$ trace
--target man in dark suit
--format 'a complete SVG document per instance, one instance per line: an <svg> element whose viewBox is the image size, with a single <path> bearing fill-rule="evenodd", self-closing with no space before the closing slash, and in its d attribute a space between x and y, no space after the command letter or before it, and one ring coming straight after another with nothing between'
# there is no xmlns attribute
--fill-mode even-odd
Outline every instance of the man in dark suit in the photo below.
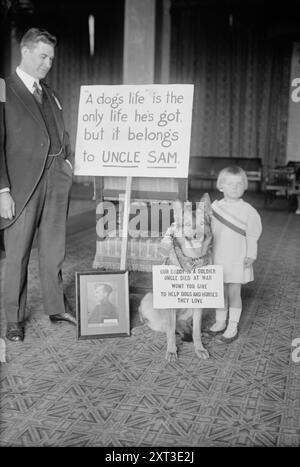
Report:
<svg viewBox="0 0 300 467"><path fill-rule="evenodd" d="M66 321L76 325L76 320L66 308L62 280L62 265L65 255L66 223L72 179L72 160L68 137L64 127L61 104L55 93L43 81L52 65L56 42L56 38L44 30L32 28L21 39L21 61L14 74L6 80L6 98L3 123L4 133L4 142L0 148L0 229L4 229L4 243L6 255L6 263L4 287L4 304L7 321L6 337L12 341L22 341L24 337L24 322L26 317L27 279L28 262L36 230L40 278L45 312L52 322Z"/></svg>

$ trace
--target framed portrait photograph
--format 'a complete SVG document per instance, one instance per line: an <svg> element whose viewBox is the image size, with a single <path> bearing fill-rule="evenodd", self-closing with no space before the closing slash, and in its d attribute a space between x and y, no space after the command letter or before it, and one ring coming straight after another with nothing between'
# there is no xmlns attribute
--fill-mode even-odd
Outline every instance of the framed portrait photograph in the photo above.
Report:
<svg viewBox="0 0 300 467"><path fill-rule="evenodd" d="M76 293L77 334L77 339L89 339L107 337L130 336L129 297L129 286L128 271L110 271L98 272L94 270L92 271L75 273Z"/></svg>

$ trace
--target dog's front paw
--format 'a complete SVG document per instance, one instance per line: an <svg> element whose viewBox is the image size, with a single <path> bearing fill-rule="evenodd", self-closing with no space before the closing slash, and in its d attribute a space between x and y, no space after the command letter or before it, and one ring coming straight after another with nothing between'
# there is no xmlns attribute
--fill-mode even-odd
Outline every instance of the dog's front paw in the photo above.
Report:
<svg viewBox="0 0 300 467"><path fill-rule="evenodd" d="M176 349L174 350L167 350L166 353L166 359L168 362L172 362L177 360L178 356L177 358L177 351Z"/></svg>
<svg viewBox="0 0 300 467"><path fill-rule="evenodd" d="M209 354L207 350L202 346L200 347L195 347L195 352L197 356L201 359L207 359L209 358Z"/></svg>

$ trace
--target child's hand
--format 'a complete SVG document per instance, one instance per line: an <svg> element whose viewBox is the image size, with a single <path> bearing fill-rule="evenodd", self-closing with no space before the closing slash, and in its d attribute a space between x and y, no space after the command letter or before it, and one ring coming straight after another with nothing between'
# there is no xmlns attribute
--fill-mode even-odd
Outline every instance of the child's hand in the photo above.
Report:
<svg viewBox="0 0 300 467"><path fill-rule="evenodd" d="M254 263L255 259L249 257L245 257L244 261L244 265L245 267L249 267Z"/></svg>

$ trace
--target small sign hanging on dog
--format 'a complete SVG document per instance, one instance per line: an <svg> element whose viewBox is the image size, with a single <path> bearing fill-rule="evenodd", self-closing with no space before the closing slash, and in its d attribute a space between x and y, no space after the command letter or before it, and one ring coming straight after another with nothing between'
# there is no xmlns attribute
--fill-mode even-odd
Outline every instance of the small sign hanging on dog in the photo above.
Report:
<svg viewBox="0 0 300 467"><path fill-rule="evenodd" d="M154 308L162 309L173 308L224 308L223 269L221 265L211 265L195 268L192 272L188 273L176 266L170 266L161 265L157 266L153 266L153 302Z"/></svg>

